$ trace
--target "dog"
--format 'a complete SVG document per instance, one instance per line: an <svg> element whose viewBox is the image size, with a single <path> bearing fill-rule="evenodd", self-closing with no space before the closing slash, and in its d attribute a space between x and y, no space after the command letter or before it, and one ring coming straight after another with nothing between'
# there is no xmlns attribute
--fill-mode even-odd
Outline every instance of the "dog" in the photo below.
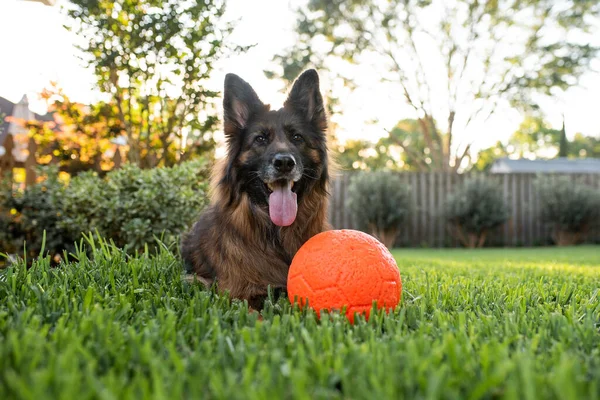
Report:
<svg viewBox="0 0 600 400"><path fill-rule="evenodd" d="M327 145L327 118L319 85L319 75L312 69L304 72L296 79L282 108L275 111L261 101L251 86L234 73L225 76L223 105L224 131L227 147L226 157L214 166L212 173L210 204L182 240L181 252L187 274L207 286L215 284L220 292L228 292L231 297L247 301L252 309L262 308L270 286L274 291L285 292L289 267L296 252L309 239L320 232L331 229L327 221L329 173L330 164Z"/></svg>

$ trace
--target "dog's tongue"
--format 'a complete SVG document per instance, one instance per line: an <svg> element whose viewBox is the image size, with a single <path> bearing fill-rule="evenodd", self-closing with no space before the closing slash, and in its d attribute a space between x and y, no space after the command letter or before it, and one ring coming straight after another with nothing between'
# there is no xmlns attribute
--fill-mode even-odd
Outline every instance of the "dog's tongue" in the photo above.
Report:
<svg viewBox="0 0 600 400"><path fill-rule="evenodd" d="M269 212L271 220L275 225L282 226L289 226L294 222L297 212L297 195L291 189L291 182L284 186L277 186L270 195L269 200Z"/></svg>

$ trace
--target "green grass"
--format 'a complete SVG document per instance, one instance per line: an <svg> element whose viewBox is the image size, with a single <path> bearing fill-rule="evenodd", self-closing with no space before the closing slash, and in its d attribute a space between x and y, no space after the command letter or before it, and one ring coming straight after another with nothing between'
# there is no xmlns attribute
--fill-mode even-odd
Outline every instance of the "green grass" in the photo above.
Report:
<svg viewBox="0 0 600 400"><path fill-rule="evenodd" d="M464 250L395 250L404 285L402 304L391 316L376 315L351 327L340 315L325 316L319 323L311 312L292 310L285 299L267 305L261 321L244 306L180 281L180 262L168 252L131 258L97 241L92 256L79 251L68 264L52 270L43 259L27 272L21 266L0 272L0 399L119 399L123 398L206 399L344 398L348 399L427 398L599 399L600 395L600 246L562 249Z"/></svg>

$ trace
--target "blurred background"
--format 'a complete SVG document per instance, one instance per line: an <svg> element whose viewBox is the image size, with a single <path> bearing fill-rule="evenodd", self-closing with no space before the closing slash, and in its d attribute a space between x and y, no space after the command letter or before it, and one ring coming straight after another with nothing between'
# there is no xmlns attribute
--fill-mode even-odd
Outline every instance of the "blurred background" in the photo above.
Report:
<svg viewBox="0 0 600 400"><path fill-rule="evenodd" d="M549 242L552 230L534 221L539 203L533 176L541 173L580 174L588 187L600 187L600 3L592 0L350 0L265 0L255 1L233 0L1 0L0 9L0 171L20 190L45 180L39 166L55 168L63 183L88 170L101 177L128 164L144 170L202 159L209 163L225 154L220 122L222 85L225 74L233 71L251 84L263 101L279 108L293 79L305 68L318 68L330 118L330 147L344 174L334 182L332 219L336 227L355 227L359 218L344 209L352 171L395 172L412 191L412 203L430 205L415 212L403 239L393 239L398 243L445 245L456 242L441 212L454 188L471 174L484 172L502 188L502 197L512 208L496 244L536 244ZM18 206L7 211L18 215Z"/></svg>

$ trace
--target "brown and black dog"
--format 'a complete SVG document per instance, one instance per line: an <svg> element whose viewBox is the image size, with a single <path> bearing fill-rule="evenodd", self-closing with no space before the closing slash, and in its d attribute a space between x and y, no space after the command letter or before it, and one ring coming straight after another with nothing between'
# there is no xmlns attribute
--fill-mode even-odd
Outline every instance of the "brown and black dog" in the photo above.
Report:
<svg viewBox="0 0 600 400"><path fill-rule="evenodd" d="M224 131L227 142L227 155L213 170L212 193L211 204L182 241L182 254L188 274L192 274L206 285L216 283L220 292L228 291L233 298L246 299L252 308L261 308L269 287L285 291L289 266L296 252L309 238L329 228L327 221L329 170L328 153L326 139L327 119L319 86L319 78L316 70L307 70L297 78L282 108L274 112L262 102L249 84L234 74L226 75L224 87Z"/></svg>

